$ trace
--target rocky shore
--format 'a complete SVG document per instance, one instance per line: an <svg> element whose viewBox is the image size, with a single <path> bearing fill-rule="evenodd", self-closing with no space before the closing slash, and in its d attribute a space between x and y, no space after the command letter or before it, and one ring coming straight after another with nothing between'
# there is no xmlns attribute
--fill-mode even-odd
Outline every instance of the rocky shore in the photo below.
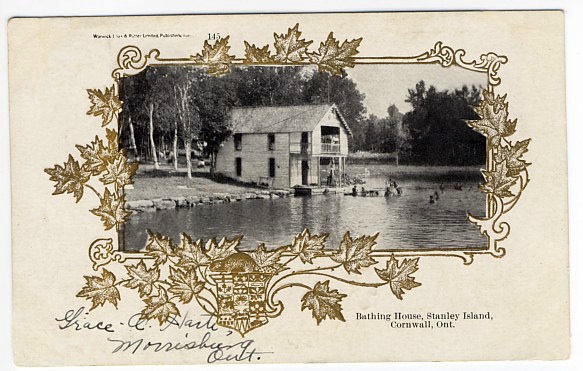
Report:
<svg viewBox="0 0 583 371"><path fill-rule="evenodd" d="M212 193L189 196L182 196L162 198L156 198L148 200L138 200L126 201L125 209L139 212L178 208L189 208L201 205L211 205L242 201L252 199L269 199L289 197L294 194L294 189L288 190L264 190L250 191L242 193Z"/></svg>

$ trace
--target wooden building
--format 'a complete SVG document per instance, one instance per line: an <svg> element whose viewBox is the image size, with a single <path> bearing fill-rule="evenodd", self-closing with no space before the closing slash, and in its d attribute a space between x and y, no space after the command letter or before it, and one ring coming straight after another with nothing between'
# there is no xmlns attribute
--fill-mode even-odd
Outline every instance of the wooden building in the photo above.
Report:
<svg viewBox="0 0 583 371"><path fill-rule="evenodd" d="M296 185L336 187L340 186L345 167L345 160L348 153L348 136L353 134L336 105L332 104L313 105L234 108L231 113L231 122L233 133L220 148L217 158L216 167L217 172L242 181L259 183L274 188L288 188Z"/></svg>

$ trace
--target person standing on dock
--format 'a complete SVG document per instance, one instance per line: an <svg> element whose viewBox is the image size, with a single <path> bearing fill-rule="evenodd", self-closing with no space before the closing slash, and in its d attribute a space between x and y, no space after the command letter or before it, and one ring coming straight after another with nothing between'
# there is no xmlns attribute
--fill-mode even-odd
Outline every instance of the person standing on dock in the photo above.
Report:
<svg viewBox="0 0 583 371"><path fill-rule="evenodd" d="M334 186L335 180L334 178L335 174L334 163L332 162L330 162L330 166L328 175L327 180L327 186Z"/></svg>

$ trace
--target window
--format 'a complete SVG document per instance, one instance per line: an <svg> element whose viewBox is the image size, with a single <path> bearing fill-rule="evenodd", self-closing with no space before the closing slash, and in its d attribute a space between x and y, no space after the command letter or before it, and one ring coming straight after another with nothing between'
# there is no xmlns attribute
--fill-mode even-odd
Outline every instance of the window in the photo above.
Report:
<svg viewBox="0 0 583 371"><path fill-rule="evenodd" d="M275 148L275 134L268 134L268 150L273 151Z"/></svg>
<svg viewBox="0 0 583 371"><path fill-rule="evenodd" d="M234 147L236 151L241 151L242 149L242 134L239 133L234 135Z"/></svg>
<svg viewBox="0 0 583 371"><path fill-rule="evenodd" d="M302 154L307 154L309 149L309 133L307 132L303 132L301 133L300 152Z"/></svg>
<svg viewBox="0 0 583 371"><path fill-rule="evenodd" d="M269 158L269 177L273 178L274 177L275 177L276 168L275 163L275 158Z"/></svg>
<svg viewBox="0 0 583 371"><path fill-rule="evenodd" d="M240 177L242 174L242 160L240 157L236 157L238 158L235 158L235 164L236 176Z"/></svg>

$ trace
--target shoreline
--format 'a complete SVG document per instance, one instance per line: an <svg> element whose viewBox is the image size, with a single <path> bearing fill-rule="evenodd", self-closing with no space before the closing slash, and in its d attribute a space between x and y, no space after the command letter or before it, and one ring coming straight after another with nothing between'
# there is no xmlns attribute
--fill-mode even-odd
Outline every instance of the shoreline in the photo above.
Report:
<svg viewBox="0 0 583 371"><path fill-rule="evenodd" d="M138 212L170 209L179 208L191 208L200 205L211 205L227 203L253 199L264 199L283 198L293 196L296 192L292 189L288 190L277 189L273 190L258 190L253 192L235 193L214 193L186 196L174 196L162 198L158 198L135 200L126 201L124 209Z"/></svg>
<svg viewBox="0 0 583 371"><path fill-rule="evenodd" d="M182 171L175 171L164 165L165 169L157 170L163 176L153 174L151 169L141 172L135 179L133 184L125 189L126 202L125 209L137 212L178 208L191 208L200 205L212 205L254 199L264 199L283 198L295 195L295 188L277 189L263 189L236 182L218 182L199 174L191 179L186 178ZM429 179L446 174L461 181L466 180L479 180L483 178L477 166L454 167L450 166L438 167L426 166L366 164L368 165L349 165L350 173L359 173L368 168L372 176L392 177L397 180L401 177L417 179Z"/></svg>

